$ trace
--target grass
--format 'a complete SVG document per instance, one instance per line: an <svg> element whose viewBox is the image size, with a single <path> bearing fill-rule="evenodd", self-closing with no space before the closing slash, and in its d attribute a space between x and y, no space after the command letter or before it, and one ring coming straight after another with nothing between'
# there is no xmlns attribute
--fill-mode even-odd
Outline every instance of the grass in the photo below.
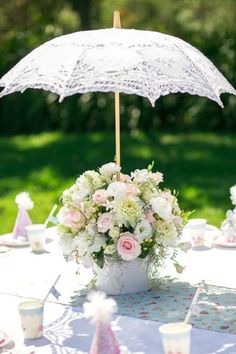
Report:
<svg viewBox="0 0 236 354"><path fill-rule="evenodd" d="M129 172L137 168L145 168L154 159L156 169L164 173L165 186L179 191L179 198L181 206L186 210L195 210L194 217L206 217L210 223L219 226L225 215L227 209L232 208L229 197L229 186L236 184L236 166L235 162L236 150L236 135L205 133L180 134L174 133L165 133L159 134L152 132L148 133L136 133L131 135L127 133L122 133L122 164L124 172ZM17 211L14 201L16 194L22 191L28 191L35 203L35 207L30 213L33 221L39 223L44 221L53 204L57 202L62 191L73 183L76 177L85 170L94 169L102 164L113 160L114 152L114 137L112 133L92 133L80 135L67 135L60 133L44 133L39 135L23 136L18 136L10 138L0 138L0 234L12 231Z"/></svg>

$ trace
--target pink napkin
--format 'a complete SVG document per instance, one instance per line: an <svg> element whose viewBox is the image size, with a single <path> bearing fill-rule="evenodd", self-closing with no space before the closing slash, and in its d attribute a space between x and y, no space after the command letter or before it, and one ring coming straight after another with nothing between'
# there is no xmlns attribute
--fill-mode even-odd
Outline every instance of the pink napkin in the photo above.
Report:
<svg viewBox="0 0 236 354"><path fill-rule="evenodd" d="M27 211L28 209L32 209L33 207L33 203L29 196L29 194L25 192L23 192L17 195L15 200L18 206L19 210L16 219L13 231L13 238L17 239L19 237L23 237L27 239L27 233L25 227L32 224L32 222Z"/></svg>

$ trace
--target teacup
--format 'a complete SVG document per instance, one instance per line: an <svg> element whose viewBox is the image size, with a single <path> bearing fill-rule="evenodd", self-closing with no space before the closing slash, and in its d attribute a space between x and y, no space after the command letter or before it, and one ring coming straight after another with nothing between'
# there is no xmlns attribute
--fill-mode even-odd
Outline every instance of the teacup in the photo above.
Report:
<svg viewBox="0 0 236 354"><path fill-rule="evenodd" d="M31 248L34 253L40 253L44 251L45 249L45 228L46 228L44 224L34 224L26 226L26 229L30 244Z"/></svg>
<svg viewBox="0 0 236 354"><path fill-rule="evenodd" d="M200 219L190 219L187 225L187 229L190 235L191 240L193 248L194 247L203 247L205 244L205 234L207 221L206 219L202 219L198 218Z"/></svg>

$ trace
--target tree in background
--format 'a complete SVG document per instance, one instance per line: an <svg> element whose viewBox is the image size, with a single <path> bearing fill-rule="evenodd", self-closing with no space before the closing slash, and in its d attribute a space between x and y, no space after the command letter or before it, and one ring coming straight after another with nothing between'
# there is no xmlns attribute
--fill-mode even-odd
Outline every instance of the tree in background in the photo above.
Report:
<svg viewBox="0 0 236 354"><path fill-rule="evenodd" d="M236 86L236 4L235 0L174 0L119 0L115 1L105 0L42 0L35 2L28 0L0 0L0 75L2 75L31 50L46 41L60 35L74 31L108 27L112 27L112 13L114 9L120 9L122 17L122 27L151 30L155 30L178 36L199 48L218 67L234 86ZM28 90L22 95L18 93L11 95L0 100L0 134L8 134L27 133L58 129L66 131L82 131L94 129L113 129L113 95L98 93L79 95L67 98L60 105L56 95L42 91ZM200 129L229 130L236 129L236 118L234 113L236 108L236 99L231 96L223 97L225 107L224 111L214 103L202 98L198 98L185 94L172 94L157 100L154 110L147 100L136 96L122 95L122 129L150 129L154 128L163 129L186 130Z"/></svg>

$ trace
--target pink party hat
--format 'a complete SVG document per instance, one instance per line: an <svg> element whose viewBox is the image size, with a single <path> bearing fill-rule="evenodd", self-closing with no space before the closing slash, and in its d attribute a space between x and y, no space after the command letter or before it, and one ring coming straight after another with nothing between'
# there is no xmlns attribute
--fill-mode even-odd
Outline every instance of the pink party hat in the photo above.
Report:
<svg viewBox="0 0 236 354"><path fill-rule="evenodd" d="M121 354L119 343L111 327L110 323L112 314L117 310L117 306L115 300L106 297L105 293L101 292L93 292L88 295L88 300L91 301L84 304L84 314L86 318L92 318L92 323L96 324L96 328L91 347L90 354Z"/></svg>
<svg viewBox="0 0 236 354"><path fill-rule="evenodd" d="M19 193L16 197L15 201L18 206L18 212L13 231L13 238L17 239L19 237L23 237L27 238L27 233L25 227L32 224L32 222L28 214L27 210L33 208L33 203L29 196L29 194L25 192Z"/></svg>

